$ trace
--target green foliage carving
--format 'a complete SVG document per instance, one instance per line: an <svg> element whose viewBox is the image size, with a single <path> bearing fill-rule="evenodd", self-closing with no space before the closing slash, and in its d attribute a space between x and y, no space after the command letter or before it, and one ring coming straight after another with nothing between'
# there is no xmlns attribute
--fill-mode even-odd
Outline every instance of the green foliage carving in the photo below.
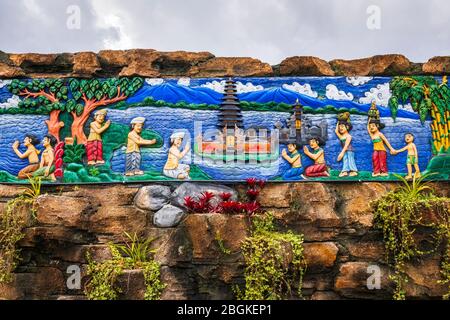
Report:
<svg viewBox="0 0 450 320"><path fill-rule="evenodd" d="M75 138L73 145L66 144L64 147L64 154L63 161L66 163L83 163L83 157L85 154L85 146L82 144L77 144L77 142Z"/></svg>
<svg viewBox="0 0 450 320"><path fill-rule="evenodd" d="M399 104L405 104L410 103L413 109L419 116L423 124L430 115L433 121L431 125L432 129L433 143L433 149L435 153L446 152L450 146L450 90L447 83L447 78L444 76L440 84L435 77L427 76L414 76L412 77L394 77L390 83L390 88L392 92L392 96L389 101L389 105L394 120L397 115Z"/></svg>

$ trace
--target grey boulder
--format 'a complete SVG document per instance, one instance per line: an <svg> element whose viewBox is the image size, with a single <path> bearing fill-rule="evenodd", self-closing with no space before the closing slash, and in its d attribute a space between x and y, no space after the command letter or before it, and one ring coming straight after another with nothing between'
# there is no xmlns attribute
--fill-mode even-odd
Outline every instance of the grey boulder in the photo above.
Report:
<svg viewBox="0 0 450 320"><path fill-rule="evenodd" d="M171 191L169 187L160 185L150 185L148 186L141 187L135 197L134 202L137 207L141 209L146 210L155 211L160 209L169 202Z"/></svg>
<svg viewBox="0 0 450 320"><path fill-rule="evenodd" d="M155 213L153 219L153 224L158 227L165 228L173 227L179 224L180 222L186 214L183 209L169 204L167 204Z"/></svg>

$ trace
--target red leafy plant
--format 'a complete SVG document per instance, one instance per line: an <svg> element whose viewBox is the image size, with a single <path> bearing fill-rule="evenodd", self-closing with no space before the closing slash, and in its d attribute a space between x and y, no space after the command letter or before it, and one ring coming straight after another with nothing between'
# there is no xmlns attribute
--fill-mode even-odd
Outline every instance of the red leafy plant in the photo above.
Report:
<svg viewBox="0 0 450 320"><path fill-rule="evenodd" d="M208 213L212 212L214 207L211 203L211 201L214 197L214 194L210 192L207 191L202 193L201 194L198 200L194 200L192 197L188 196L184 198L185 204L189 211L197 213Z"/></svg>
<svg viewBox="0 0 450 320"><path fill-rule="evenodd" d="M262 210L260 204L257 200L261 190L265 185L265 181L252 178L247 179L246 201L236 201L232 200L232 193L222 193L218 194L220 201L216 206L212 205L211 201L214 196L214 194L210 192L205 192L201 194L197 201L189 196L185 198L185 205L190 212L199 213L212 213L235 214L245 214L250 217Z"/></svg>

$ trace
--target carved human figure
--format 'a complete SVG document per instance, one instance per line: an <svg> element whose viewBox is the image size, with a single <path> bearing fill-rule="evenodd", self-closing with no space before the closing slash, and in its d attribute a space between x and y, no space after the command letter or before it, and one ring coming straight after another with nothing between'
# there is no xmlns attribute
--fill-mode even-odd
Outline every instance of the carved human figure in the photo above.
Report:
<svg viewBox="0 0 450 320"><path fill-rule="evenodd" d="M156 143L156 139L147 140L142 138L141 135L145 121L145 117L136 117L130 121L131 129L128 135L126 154L126 169L125 176L143 175L144 173L140 168L141 161L141 157L140 146L146 146L151 145Z"/></svg>
<svg viewBox="0 0 450 320"><path fill-rule="evenodd" d="M302 164L301 160L301 156L297 149L297 146L295 142L289 142L287 146L287 151L283 148L281 155L292 167L286 171L282 176L283 180L296 180L300 179L303 172Z"/></svg>
<svg viewBox="0 0 450 320"><path fill-rule="evenodd" d="M22 153L19 149L20 144L17 140L13 143L12 147L14 151L19 158L23 159L27 158L29 162L29 165L19 171L18 176L19 179L28 179L32 174L34 172L39 169L39 159L38 154L39 156L40 151L36 149L35 145L39 144L39 139L34 135L30 134L26 134L23 143L27 149Z"/></svg>
<svg viewBox="0 0 450 320"><path fill-rule="evenodd" d="M169 149L168 156L167 160L163 169L163 173L167 176L172 178L184 180L191 180L189 175L190 171L190 166L186 164L180 164L179 161L190 151L190 147L189 142L185 148L181 151L182 144L185 134L184 132L176 132L170 136L170 141L171 145Z"/></svg>
<svg viewBox="0 0 450 320"><path fill-rule="evenodd" d="M421 176L420 170L418 162L418 151L416 146L414 142L415 136L411 133L406 133L404 137L406 144L407 145L402 148L394 151L393 153L396 154L406 151L407 151L407 157L406 164L408 173L406 177L404 178L408 179L412 179L413 177L412 172L413 166L415 171L414 173L414 177L417 178Z"/></svg>
<svg viewBox="0 0 450 320"><path fill-rule="evenodd" d="M307 167L302 177L306 178L307 177L327 177L331 175L328 172L328 168L326 165L324 154L322 147L324 143L320 137L314 137L309 140L309 145L313 151L311 152L306 145L303 149L305 154L314 161L313 165Z"/></svg>
<svg viewBox="0 0 450 320"><path fill-rule="evenodd" d="M39 169L35 171L32 175L34 177L42 177L48 179L52 181L56 181L56 178L54 174L55 168L55 157L54 148L57 142L56 138L51 135L46 135L41 143L44 147L44 151L42 152L40 164Z"/></svg>
<svg viewBox="0 0 450 320"><path fill-rule="evenodd" d="M395 151L385 136L380 130L385 126L379 120L369 119L367 126L367 130L371 139L373 143L373 150L372 157L373 171L372 176L389 176L387 165L387 154L385 144L389 149L392 155Z"/></svg>
<svg viewBox="0 0 450 320"><path fill-rule="evenodd" d="M102 133L108 129L112 121L109 120L105 122L105 118L107 114L107 109L103 109L98 111L94 115L94 121L91 122L90 127L90 133L87 140L86 146L88 165L103 164L105 163L103 156Z"/></svg>
<svg viewBox="0 0 450 320"><path fill-rule="evenodd" d="M353 176L358 176L358 170L356 165L354 152L352 144L352 137L350 133L349 133L352 129L352 124L348 121L341 121L343 120L337 122L335 132L341 143L342 149L337 158L337 161L343 161L343 166L341 171L338 177Z"/></svg>

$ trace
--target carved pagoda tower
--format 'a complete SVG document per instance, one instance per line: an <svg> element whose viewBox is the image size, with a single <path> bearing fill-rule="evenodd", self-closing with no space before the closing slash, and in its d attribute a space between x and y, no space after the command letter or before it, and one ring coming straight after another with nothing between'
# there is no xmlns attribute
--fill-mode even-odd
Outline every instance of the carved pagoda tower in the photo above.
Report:
<svg viewBox="0 0 450 320"><path fill-rule="evenodd" d="M218 120L219 119L218 127L222 129L227 129L234 130L236 126L238 128L243 128L243 123L239 100L237 96L237 92L236 85L235 81L230 78L225 82L225 90L223 98L222 96L222 101L220 105Z"/></svg>

